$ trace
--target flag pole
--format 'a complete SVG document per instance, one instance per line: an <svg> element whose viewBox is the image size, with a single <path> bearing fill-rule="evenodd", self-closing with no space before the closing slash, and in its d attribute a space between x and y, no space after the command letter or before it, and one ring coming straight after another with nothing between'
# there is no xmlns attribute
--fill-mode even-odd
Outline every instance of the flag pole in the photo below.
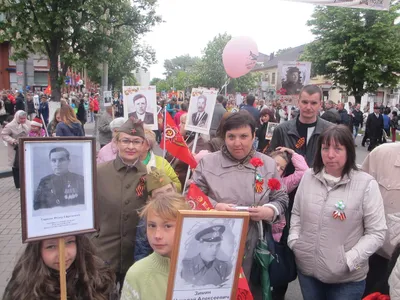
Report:
<svg viewBox="0 0 400 300"><path fill-rule="evenodd" d="M183 195L186 189L190 175L191 171L191 168L189 164L188 166L188 170L187 172L184 186L182 190L182 195ZM195 135L194 142L192 148L192 153L196 153L195 152L197 145L199 134L200 133L196 133Z"/></svg>
<svg viewBox="0 0 400 300"><path fill-rule="evenodd" d="M166 117L167 111L167 105L165 105L164 108L164 120L163 137L163 157L165 160L166 154L166 132L165 134L166 130L167 116ZM164 163L162 166L163 170L161 171L164 171Z"/></svg>

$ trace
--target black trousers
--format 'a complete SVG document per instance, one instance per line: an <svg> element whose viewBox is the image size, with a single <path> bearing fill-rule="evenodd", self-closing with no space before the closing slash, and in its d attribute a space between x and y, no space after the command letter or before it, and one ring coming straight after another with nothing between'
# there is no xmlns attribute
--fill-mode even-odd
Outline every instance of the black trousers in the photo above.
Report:
<svg viewBox="0 0 400 300"><path fill-rule="evenodd" d="M20 181L19 172L19 168L14 168L13 166L12 171L15 186L16 188L20 188Z"/></svg>
<svg viewBox="0 0 400 300"><path fill-rule="evenodd" d="M381 137L370 137L370 144L368 148L368 151L372 151L374 148L378 146L381 140Z"/></svg>
<svg viewBox="0 0 400 300"><path fill-rule="evenodd" d="M381 282L383 278L385 278L387 271L389 260L377 254L373 254L369 259L369 271L367 275L366 281L366 285L364 294L363 298L372 293L377 292L386 293L383 289L386 284Z"/></svg>

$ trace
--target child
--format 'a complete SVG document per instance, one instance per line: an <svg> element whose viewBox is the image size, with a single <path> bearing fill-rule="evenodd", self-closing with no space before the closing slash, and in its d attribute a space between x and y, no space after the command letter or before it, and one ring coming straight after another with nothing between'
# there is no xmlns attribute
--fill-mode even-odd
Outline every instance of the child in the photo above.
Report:
<svg viewBox="0 0 400 300"><path fill-rule="evenodd" d="M49 239L41 241L29 243L25 249L24 253L18 261L15 267L10 280L5 290L3 300L53 300L60 299L58 243L58 239ZM105 266L104 262L94 254L94 248L89 239L85 236L69 236L65 238L65 253L67 284L67 296L69 300L116 300L118 296L115 287L115 275L109 268Z"/></svg>
<svg viewBox="0 0 400 300"><path fill-rule="evenodd" d="M37 117L35 117L31 122L31 129L28 135L30 137L44 137L45 135L45 130L41 127L43 127L43 123L41 119Z"/></svg>
<svg viewBox="0 0 400 300"><path fill-rule="evenodd" d="M279 175L282 177L282 181L286 187L287 194L291 192L298 186L305 171L309 168L303 156L302 156L291 149L283 147L277 147L275 151L270 154L270 155L276 162ZM275 241L279 242L282 235L282 232L286 224L285 218L281 216L281 221L277 223L272 225L272 229L273 235ZM288 154L291 155L291 161L295 169L294 173L284 177L284 172L286 168L290 161Z"/></svg>
<svg viewBox="0 0 400 300"><path fill-rule="evenodd" d="M147 233L147 237L151 247L155 252L137 262L129 269L126 275L122 291L121 300L160 299L165 299L166 295L171 254L174 242L177 215L179 210L189 210L190 208L184 198L180 194L166 195L162 194L148 201L144 208L140 213L140 217L146 219Z"/></svg>

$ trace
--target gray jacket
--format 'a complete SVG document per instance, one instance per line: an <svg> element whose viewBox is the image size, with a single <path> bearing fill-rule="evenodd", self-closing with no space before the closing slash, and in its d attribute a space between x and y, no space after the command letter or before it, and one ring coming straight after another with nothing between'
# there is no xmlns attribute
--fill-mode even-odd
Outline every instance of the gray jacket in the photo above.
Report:
<svg viewBox="0 0 400 300"><path fill-rule="evenodd" d="M211 137L215 137L216 136L216 132L219 126L223 116L226 112L226 110L223 106L222 104L217 102L215 105L210 130L210 135Z"/></svg>
<svg viewBox="0 0 400 300"><path fill-rule="evenodd" d="M104 112L100 117L98 121L98 136L100 145L105 145L112 141L112 132L110 126L110 122L113 120L111 115L109 114L110 113Z"/></svg>
<svg viewBox="0 0 400 300"><path fill-rule="evenodd" d="M249 206L253 205L254 195L256 196L255 204L262 205L267 205L272 206L281 216L286 211L288 203L288 196L282 183L281 189L277 191L267 191L267 182L271 178L279 178L276 167L275 161L271 158L261 153L256 152L255 157L261 158L264 162L264 166L258 168L258 172L264 180L264 192L255 194L253 185L255 177L254 171L254 167L249 163L243 165L237 162L231 160L222 155L221 151L217 151L202 158L193 174L193 182L207 195L214 206L218 203L226 203L244 206ZM246 277L249 278L253 260L253 252L258 239L258 230L256 222L250 221L246 244L245 257L243 261L243 267ZM266 190L265 196L260 200Z"/></svg>
<svg viewBox="0 0 400 300"><path fill-rule="evenodd" d="M297 118L285 122L276 127L268 149L268 153L274 151L277 147L282 146L292 149L303 156L306 160L307 164L312 167L314 161L314 157L317 149L317 142L320 135L325 129L333 125L333 124L318 117L315 129L311 137L310 138L306 148L305 153L302 153L301 150L296 148L296 144L300 137L296 125Z"/></svg>
<svg viewBox="0 0 400 300"><path fill-rule="evenodd" d="M362 171L351 171L349 176L345 175L332 189L327 185L321 173L315 174L310 168L304 175L296 194L292 212L290 233L288 239L288 245L294 252L298 269L302 273L329 284L361 281L365 279L368 271L368 259L383 244L387 228L385 219L383 203L377 182L373 177ZM346 220L334 219L333 214L339 201L343 201L345 205L344 211L346 216Z"/></svg>

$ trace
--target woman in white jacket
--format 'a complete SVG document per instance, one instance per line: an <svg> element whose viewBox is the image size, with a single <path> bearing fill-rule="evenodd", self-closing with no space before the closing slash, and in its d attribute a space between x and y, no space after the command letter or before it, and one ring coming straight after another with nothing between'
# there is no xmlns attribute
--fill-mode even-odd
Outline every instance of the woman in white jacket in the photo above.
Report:
<svg viewBox="0 0 400 300"><path fill-rule="evenodd" d="M397 259L394 267L389 278L390 296L390 300L400 300L400 255ZM389 231L391 242L394 246L400 247L400 213L397 213L388 215L388 219L387 219ZM395 249L394 253L399 253ZM392 259L396 259L394 256Z"/></svg>
<svg viewBox="0 0 400 300"><path fill-rule="evenodd" d="M304 175L296 194L293 206L288 244L295 254L299 280L304 300L361 300L365 287L365 280L368 270L368 258L383 244L387 228L385 219L383 203L377 182L373 177L366 173L358 170L355 161L355 150L352 134L345 125L337 125L328 128L320 135L313 168L308 170Z"/></svg>

